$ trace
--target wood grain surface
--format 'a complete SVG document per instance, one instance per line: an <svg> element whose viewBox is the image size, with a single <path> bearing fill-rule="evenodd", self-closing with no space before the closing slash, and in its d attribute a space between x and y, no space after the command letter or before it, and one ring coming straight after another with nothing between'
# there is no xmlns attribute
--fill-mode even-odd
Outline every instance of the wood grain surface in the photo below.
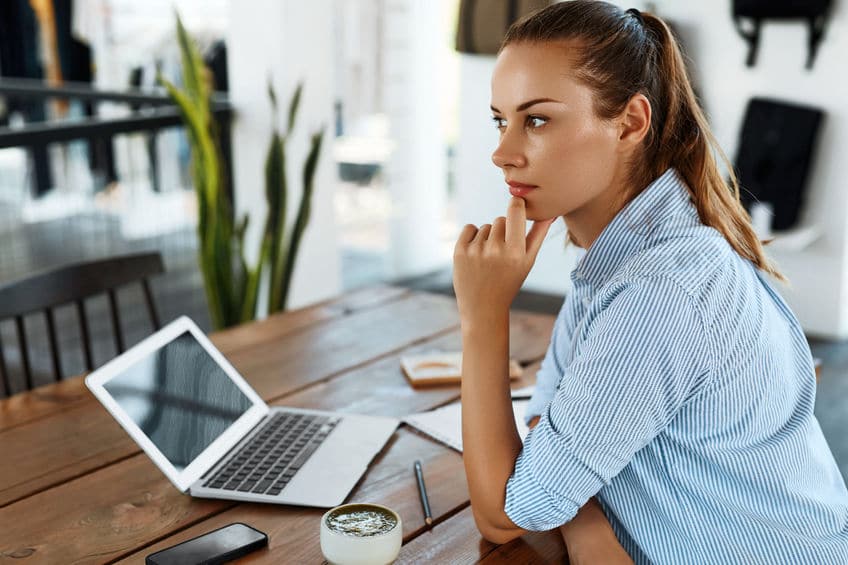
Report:
<svg viewBox="0 0 848 565"><path fill-rule="evenodd" d="M0 563L143 563L145 555L232 522L243 521L269 534L270 547L242 560L246 563L322 563L318 527L323 509L197 499L180 493L138 448L85 388L81 377L0 401L0 443L5 459L0 472ZM460 349L461 341L454 299L389 287L376 287L213 335L212 340L268 403L399 417L454 401L460 396L458 385L414 390L400 371L399 356L413 352ZM404 545L397 562L466 563L542 563L563 561L566 552L557 532L533 534L500 547L482 540L471 516L461 454L401 425L347 500L377 502L394 508L403 518ZM525 366L524 376L513 384L516 388L531 383L548 343L554 316L515 312L511 315L511 355ZM425 528L412 467L415 458L423 462L435 523L432 529Z"/></svg>

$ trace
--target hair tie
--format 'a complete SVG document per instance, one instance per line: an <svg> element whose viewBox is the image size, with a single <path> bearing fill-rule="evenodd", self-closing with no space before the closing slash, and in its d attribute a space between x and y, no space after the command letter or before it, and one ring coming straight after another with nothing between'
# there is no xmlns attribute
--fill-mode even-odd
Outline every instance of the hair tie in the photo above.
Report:
<svg viewBox="0 0 848 565"><path fill-rule="evenodd" d="M634 8L629 8L631 9L626 10L626 13L632 15L642 26L646 25L643 17L641 13L638 9Z"/></svg>

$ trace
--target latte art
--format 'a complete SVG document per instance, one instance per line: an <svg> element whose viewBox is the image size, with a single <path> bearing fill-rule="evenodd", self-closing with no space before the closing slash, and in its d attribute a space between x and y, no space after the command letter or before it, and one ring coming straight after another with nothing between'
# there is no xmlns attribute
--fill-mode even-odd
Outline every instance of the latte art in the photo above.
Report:
<svg viewBox="0 0 848 565"><path fill-rule="evenodd" d="M326 519L326 523L330 530L346 535L358 537L369 537L387 533L397 526L397 520L394 515L374 506L360 505L348 506L330 514Z"/></svg>

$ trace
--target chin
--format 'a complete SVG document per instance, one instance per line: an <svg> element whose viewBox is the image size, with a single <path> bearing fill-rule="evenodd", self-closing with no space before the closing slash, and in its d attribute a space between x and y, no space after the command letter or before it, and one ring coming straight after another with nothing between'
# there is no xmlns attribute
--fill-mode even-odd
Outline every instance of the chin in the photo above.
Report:
<svg viewBox="0 0 848 565"><path fill-rule="evenodd" d="M560 215L555 214L539 212L534 210L531 208L526 210L526 219L532 221L543 221L558 218Z"/></svg>

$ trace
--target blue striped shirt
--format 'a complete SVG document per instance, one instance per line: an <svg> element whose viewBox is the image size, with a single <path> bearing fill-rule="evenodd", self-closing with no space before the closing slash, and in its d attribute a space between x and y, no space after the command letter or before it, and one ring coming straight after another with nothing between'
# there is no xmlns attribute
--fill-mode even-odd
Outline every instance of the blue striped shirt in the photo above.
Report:
<svg viewBox="0 0 848 565"><path fill-rule="evenodd" d="M507 484L505 510L516 525L529 530L549 530L568 522L589 498L596 495L623 546L637 563L848 563L848 492L813 412L816 385L810 349L794 314L751 262L737 255L718 231L701 223L683 180L670 169L635 198L613 219L572 271L573 288L558 315L549 349L537 377L537 387L526 416L542 415L539 424L529 433Z"/></svg>

